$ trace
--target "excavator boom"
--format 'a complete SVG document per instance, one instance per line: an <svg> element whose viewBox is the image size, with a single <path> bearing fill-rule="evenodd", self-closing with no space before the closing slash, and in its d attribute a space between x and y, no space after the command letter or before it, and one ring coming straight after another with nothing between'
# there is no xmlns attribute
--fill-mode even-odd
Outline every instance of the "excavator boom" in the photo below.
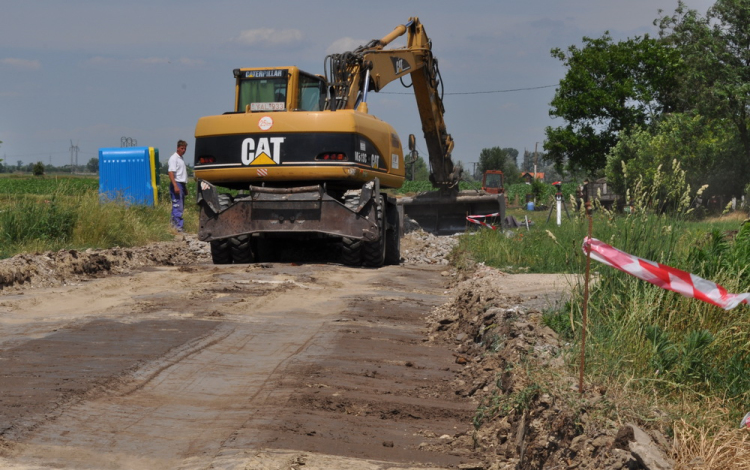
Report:
<svg viewBox="0 0 750 470"><path fill-rule="evenodd" d="M357 108L367 112L367 93L379 91L394 80L410 76L428 150L431 172L430 179L433 185L444 194L457 191L460 174L456 169L451 158L454 142L447 132L444 118L445 110L442 99L442 83L437 60L432 53L432 44L418 18L413 17L404 25L400 25L380 40L374 40L352 52L328 56L330 75L329 80L336 95L331 109ZM383 49L386 45L406 33L408 46L400 49Z"/></svg>

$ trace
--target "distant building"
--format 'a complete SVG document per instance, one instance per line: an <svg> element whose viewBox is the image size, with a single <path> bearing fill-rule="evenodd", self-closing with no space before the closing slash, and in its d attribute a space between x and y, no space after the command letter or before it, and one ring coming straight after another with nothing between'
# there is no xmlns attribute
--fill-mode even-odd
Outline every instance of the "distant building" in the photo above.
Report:
<svg viewBox="0 0 750 470"><path fill-rule="evenodd" d="M525 182L529 184L533 181L531 180L537 179L543 181L544 181L544 173L542 172L536 172L538 173L530 172L523 172L522 171L521 176L525 181Z"/></svg>

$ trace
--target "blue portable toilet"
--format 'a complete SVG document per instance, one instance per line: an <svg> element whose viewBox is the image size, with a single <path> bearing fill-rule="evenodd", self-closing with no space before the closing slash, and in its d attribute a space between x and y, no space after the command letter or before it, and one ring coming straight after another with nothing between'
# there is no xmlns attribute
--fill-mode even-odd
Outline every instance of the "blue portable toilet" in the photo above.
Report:
<svg viewBox="0 0 750 470"><path fill-rule="evenodd" d="M101 200L121 200L128 204L145 205L154 206L158 201L158 178L159 162L158 149L151 147L126 147L122 148L105 148L99 149L99 192Z"/></svg>

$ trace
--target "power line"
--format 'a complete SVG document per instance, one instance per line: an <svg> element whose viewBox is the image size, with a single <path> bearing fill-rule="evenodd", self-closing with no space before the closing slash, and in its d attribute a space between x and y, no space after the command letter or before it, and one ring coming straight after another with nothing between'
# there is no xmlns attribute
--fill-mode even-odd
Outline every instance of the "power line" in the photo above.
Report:
<svg viewBox="0 0 750 470"><path fill-rule="evenodd" d="M524 91L542 89L555 87L559 86L556 84L554 85L549 85L533 87L522 88L501 90L489 91L466 92L444 93L446 95L461 95L484 94L506 93L509 92Z"/></svg>
<svg viewBox="0 0 750 470"><path fill-rule="evenodd" d="M542 86L521 88L500 90L485 91L465 92L456 92L452 93L448 92L444 93L444 95L464 95L487 94L507 93L510 92L525 91L542 89L555 87L559 86L556 84L554 85L548 85ZM398 92L379 92L382 94L403 94L405 95L414 93Z"/></svg>

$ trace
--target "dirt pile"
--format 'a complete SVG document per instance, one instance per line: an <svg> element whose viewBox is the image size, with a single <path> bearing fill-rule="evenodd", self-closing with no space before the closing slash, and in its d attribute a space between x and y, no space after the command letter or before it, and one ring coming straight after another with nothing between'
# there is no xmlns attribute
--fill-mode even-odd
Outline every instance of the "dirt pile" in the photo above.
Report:
<svg viewBox="0 0 750 470"><path fill-rule="evenodd" d="M603 470L646 469L650 470L672 468L662 449L670 447L664 436L657 431L645 432L635 425L620 426L604 417L613 406L604 388L586 385L584 395L578 394L578 380L569 373L562 346L555 332L543 324L541 311L536 308L526 308L521 297L499 293L506 274L481 265L469 278L456 284L451 302L435 310L429 319L430 340L453 348L457 363L465 365L462 373L455 383L455 394L475 400L477 407L472 432L457 436L445 445L455 452L470 452L477 460L476 469L594 469Z"/></svg>
<svg viewBox="0 0 750 470"><path fill-rule="evenodd" d="M406 233L402 240L401 247L401 255L403 264L434 264L449 265L448 256L456 245L458 245L458 238L454 236L436 236L420 229Z"/></svg>
<svg viewBox="0 0 750 470"><path fill-rule="evenodd" d="M207 244L201 242L193 235L180 235L173 241L150 244L144 247L126 248L115 248L103 250L62 250L54 252L20 254L8 259L0 260L0 292L35 287L49 287L76 283L86 279L125 272L130 269L147 266L175 266L210 261L210 254Z"/></svg>
<svg viewBox="0 0 750 470"><path fill-rule="evenodd" d="M37 287L49 287L76 283L82 280L114 274L121 274L130 269L148 266L175 266L211 262L209 243L199 241L194 234L179 235L172 241L150 244L144 247L78 250L63 250L52 252L19 254L11 258L0 260L0 292ZM457 243L456 237L438 237L417 229L405 235L402 242L402 264L448 264L447 256ZM280 261L298 260L303 258L307 262L336 260L336 255L315 249L313 255L298 249L286 254L286 258Z"/></svg>

